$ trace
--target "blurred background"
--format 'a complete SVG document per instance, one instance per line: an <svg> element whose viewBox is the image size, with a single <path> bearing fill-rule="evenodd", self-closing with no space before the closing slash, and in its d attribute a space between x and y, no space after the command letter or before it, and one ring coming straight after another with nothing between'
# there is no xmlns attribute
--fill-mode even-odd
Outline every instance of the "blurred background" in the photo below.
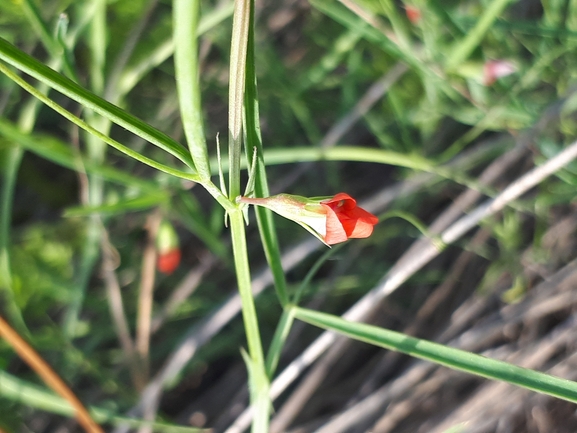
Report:
<svg viewBox="0 0 577 433"><path fill-rule="evenodd" d="M373 236L334 247L304 289L301 305L339 315L380 282L391 268L403 266L421 253L421 234L436 235L528 171L561 151L576 138L577 4L568 0L374 1L289 0L276 2L256 1L255 49L262 136L271 192L324 197L344 191L376 215L398 212L375 227ZM136 162L86 134L2 75L0 79L0 160L2 167L0 238L0 312L89 406L99 409L106 431L114 431L119 416L157 416L154 431L225 431L245 409L248 399L246 369L239 349L246 347L224 212L203 189ZM576 205L577 163L572 163L444 249L385 300L364 321L570 379L576 379ZM577 421L573 404L450 370L357 342L341 342L301 375L275 402L271 432L575 432ZM164 0L105 1L0 1L0 37L184 144L174 76L171 2ZM0 432L81 432L61 403L5 341L0 341ZM216 158L216 136L227 137L228 84L232 1L202 1L199 52L205 133L211 157ZM275 217L290 292L296 291L327 248L291 221ZM251 210L248 240L263 345L268 348L282 310L274 291ZM107 135L159 162L176 166L178 160L52 90L48 96ZM319 335L321 330L296 322L279 364L279 373ZM159 227L182 256L178 267L157 270ZM153 304L149 316L139 314L146 302ZM44 93L46 87L22 75Z"/></svg>

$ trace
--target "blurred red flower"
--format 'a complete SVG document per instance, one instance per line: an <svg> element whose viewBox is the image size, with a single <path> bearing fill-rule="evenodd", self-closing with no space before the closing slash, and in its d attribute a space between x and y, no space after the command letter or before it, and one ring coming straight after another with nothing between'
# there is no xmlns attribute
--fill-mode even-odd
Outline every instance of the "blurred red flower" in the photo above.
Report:
<svg viewBox="0 0 577 433"><path fill-rule="evenodd" d="M485 62L483 70L483 81L486 86L490 86L498 79L512 74L516 72L517 70L516 66L511 62L506 60L490 60Z"/></svg>
<svg viewBox="0 0 577 433"><path fill-rule="evenodd" d="M168 275L172 273L176 270L179 265L181 258L181 252L179 248L175 248L164 253L159 254L157 260L157 269L161 272Z"/></svg>
<svg viewBox="0 0 577 433"><path fill-rule="evenodd" d="M157 235L156 246L158 255L157 258L157 269L161 272L168 275L174 272L179 266L181 258L181 252L179 246L178 236L174 228L170 222L166 220L161 222Z"/></svg>
<svg viewBox="0 0 577 433"><path fill-rule="evenodd" d="M406 15L409 20L412 24L417 24L420 22L421 18L421 14L420 9L414 6L408 5L406 5L405 8Z"/></svg>

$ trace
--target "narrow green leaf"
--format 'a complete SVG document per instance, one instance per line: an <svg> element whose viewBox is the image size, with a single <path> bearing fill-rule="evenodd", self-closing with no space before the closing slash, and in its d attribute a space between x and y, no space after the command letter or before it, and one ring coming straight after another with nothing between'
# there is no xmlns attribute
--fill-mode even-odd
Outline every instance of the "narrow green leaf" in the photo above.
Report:
<svg viewBox="0 0 577 433"><path fill-rule="evenodd" d="M4 371L0 370L0 395L4 398L24 405L33 408L65 416L72 417L75 415L75 411L65 399L49 391L15 377ZM94 420L100 423L111 423L115 425L127 425L133 427L150 426L154 427L156 432L177 433L197 433L208 432L211 430L177 426L158 422L149 423L141 420L116 415L108 410L95 407L91 407L89 411Z"/></svg>
<svg viewBox="0 0 577 433"><path fill-rule="evenodd" d="M101 98L18 49L0 37L0 59L44 83L104 117L155 145L168 152L192 168L194 164L190 155L182 146L167 135L118 107ZM6 73L7 68L3 67L2 72ZM12 80L14 74L10 74Z"/></svg>
<svg viewBox="0 0 577 433"><path fill-rule="evenodd" d="M267 149L265 153L259 151L259 158L264 160L264 165L275 165L293 163L316 161L348 161L367 162L385 164L401 167L409 168L421 171L434 172L439 170L435 161L429 160L419 155L398 152L380 149L355 146L338 146L330 148L302 147L279 148ZM228 164L223 163L223 170L228 172ZM246 168L246 162L242 162L241 168Z"/></svg>
<svg viewBox="0 0 577 433"><path fill-rule="evenodd" d="M266 197L270 196L264 159L264 152L260 130L259 110L254 52L254 14L251 14L249 28L246 64L246 76L244 102L244 109L245 117L244 122L246 141L246 146L247 161L255 148L256 150L256 167L251 167L254 171L255 193L256 197ZM273 275L275 289L281 305L286 305L288 298L285 275L282 266L280 249L272 212L268 209L259 206L255 208L260 235L267 261Z"/></svg>
<svg viewBox="0 0 577 433"><path fill-rule="evenodd" d="M401 333L361 323L351 322L336 316L298 307L294 307L295 318L319 327L336 332L354 339L391 350L400 352L454 369L490 379L502 381L544 394L572 402L577 404L577 383L525 368L458 349L425 340L414 338Z"/></svg>
<svg viewBox="0 0 577 433"><path fill-rule="evenodd" d="M462 62L468 58L473 51L479 44L492 24L512 0L493 0L488 7L483 8L483 14L475 27L467 33L464 39L456 43L454 47L447 52L450 53L446 63L446 70L453 70L459 66Z"/></svg>
<svg viewBox="0 0 577 433"><path fill-rule="evenodd" d="M4 297L4 301L6 312L18 331L25 335L30 335L27 327L22 316L22 313L16 301L13 285L13 280L10 263L10 241L12 209L15 187L19 168L24 152L22 148L18 146L14 146L3 153L1 160L2 164L0 174L2 177L2 182L0 192L0 296Z"/></svg>
<svg viewBox="0 0 577 433"><path fill-rule="evenodd" d="M207 147L203 127L203 113L201 107L201 100L199 80L197 32L200 4L199 0L173 0L173 15L175 50L174 56L176 79L182 121L189 149L197 171L201 179L210 179L210 171Z"/></svg>
<svg viewBox="0 0 577 433"><path fill-rule="evenodd" d="M95 136L106 143L129 156L141 162L166 173L185 179L194 181L198 181L198 176L194 174L188 173L157 162L123 145L109 137L101 133L76 116L71 113L37 90L20 77L15 74L5 65L0 63L0 71L6 75L20 86L54 110L84 130Z"/></svg>
<svg viewBox="0 0 577 433"><path fill-rule="evenodd" d="M294 321L294 312L292 308L286 308L283 312L276 329L267 355L266 364L266 369L267 375L270 379L274 376L284 345Z"/></svg>
<svg viewBox="0 0 577 433"><path fill-rule="evenodd" d="M249 30L251 4L250 0L237 0L235 3L231 44L231 53L229 79L229 115L228 119L229 125L229 198L234 201L241 191L240 182L240 168L242 153L242 139L243 109L246 67L247 45Z"/></svg>
<svg viewBox="0 0 577 433"><path fill-rule="evenodd" d="M109 215L120 214L147 209L161 204L167 202L168 197L165 191L156 191L155 193L147 194L134 198L123 200L113 204L105 204L97 206L80 206L70 207L65 210L63 216L66 217L76 217L89 216L94 214Z"/></svg>

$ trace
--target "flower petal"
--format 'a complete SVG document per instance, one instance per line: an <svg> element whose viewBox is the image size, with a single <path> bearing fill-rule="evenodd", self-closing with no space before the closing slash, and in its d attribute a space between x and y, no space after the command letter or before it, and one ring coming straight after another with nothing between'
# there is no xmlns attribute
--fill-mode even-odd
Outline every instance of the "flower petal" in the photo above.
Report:
<svg viewBox="0 0 577 433"><path fill-rule="evenodd" d="M321 204L325 204L331 207L331 208L342 207L347 210L356 208L356 200L352 198L352 197L345 193L338 193L331 198L327 200L321 201Z"/></svg>
<svg viewBox="0 0 577 433"><path fill-rule="evenodd" d="M373 226L379 221L376 217L360 208L356 208L354 211L354 215L350 215L353 211L346 215L338 215L340 221L346 233L349 238L365 238L371 235L373 231Z"/></svg>
<svg viewBox="0 0 577 433"><path fill-rule="evenodd" d="M176 248L166 252L158 255L157 262L157 269L161 272L168 275L173 273L178 267L181 259L181 252L179 248Z"/></svg>
<svg viewBox="0 0 577 433"><path fill-rule="evenodd" d="M326 233L324 239L327 244L330 245L343 242L347 240L348 238L347 234L342 224L337 215L330 206L321 203L326 210Z"/></svg>
<svg viewBox="0 0 577 433"><path fill-rule="evenodd" d="M349 238L365 238L369 237L372 233L374 224L369 223L364 220L358 219L352 231L349 236Z"/></svg>
<svg viewBox="0 0 577 433"><path fill-rule="evenodd" d="M335 214L348 238L365 238L371 235L373 231L373 226L378 223L378 218L356 205L356 201L346 193L338 193L330 199L320 202L324 207L331 210ZM327 226L328 228L328 219Z"/></svg>

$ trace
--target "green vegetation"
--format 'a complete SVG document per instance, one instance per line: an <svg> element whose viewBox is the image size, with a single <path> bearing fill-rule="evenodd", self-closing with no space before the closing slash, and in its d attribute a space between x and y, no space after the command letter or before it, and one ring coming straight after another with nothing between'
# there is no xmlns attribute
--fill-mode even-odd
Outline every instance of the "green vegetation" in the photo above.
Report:
<svg viewBox="0 0 577 433"><path fill-rule="evenodd" d="M0 318L0 432L86 430L125 432L268 431L441 431L508 422L511 431L531 431L543 411L573 415L577 395L574 370L575 296L577 148L577 6L565 1L344 1L318 0L282 2L172 0L108 1L25 0L0 3ZM236 199L240 195L260 197L283 193L307 197L330 197L344 191L381 219L371 236L328 247L293 222L278 217L265 207L248 207ZM550 418L549 429L576 431L574 415ZM73 392L58 387L54 373L33 359L43 359Z"/></svg>

